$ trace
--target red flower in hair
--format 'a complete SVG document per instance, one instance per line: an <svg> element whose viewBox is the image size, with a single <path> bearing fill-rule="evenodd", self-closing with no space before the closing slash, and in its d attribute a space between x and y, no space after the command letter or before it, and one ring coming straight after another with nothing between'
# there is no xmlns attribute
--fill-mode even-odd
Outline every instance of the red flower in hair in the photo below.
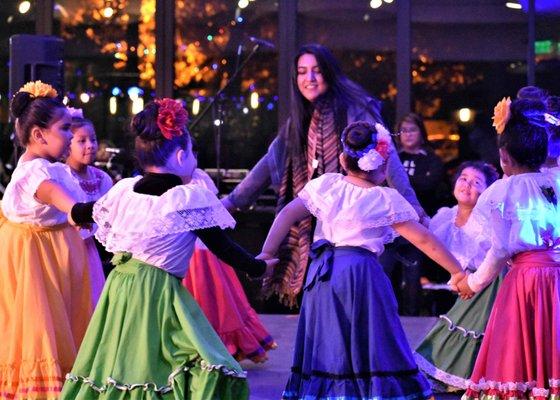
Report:
<svg viewBox="0 0 560 400"><path fill-rule="evenodd" d="M178 101L170 98L164 98L159 100L155 100L155 103L159 105L157 120L157 124L163 136L169 140L174 137L181 136L184 132L185 127L188 120L188 114L187 112Z"/></svg>

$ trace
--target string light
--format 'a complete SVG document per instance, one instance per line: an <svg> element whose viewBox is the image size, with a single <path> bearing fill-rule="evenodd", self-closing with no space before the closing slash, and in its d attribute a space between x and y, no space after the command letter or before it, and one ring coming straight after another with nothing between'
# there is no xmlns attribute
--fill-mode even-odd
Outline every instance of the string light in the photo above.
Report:
<svg viewBox="0 0 560 400"><path fill-rule="evenodd" d="M102 14L105 18L109 19L110 18L114 15L115 11L112 7L108 6L103 9Z"/></svg>
<svg viewBox="0 0 560 400"><path fill-rule="evenodd" d="M372 9L376 9L382 6L383 3L382 0L371 0L370 2L370 6Z"/></svg>
<svg viewBox="0 0 560 400"><path fill-rule="evenodd" d="M90 95L87 93L81 93L79 97L81 102L84 103L88 103L90 100Z"/></svg>
<svg viewBox="0 0 560 400"><path fill-rule="evenodd" d="M21 2L18 7L18 11L22 14L25 14L30 10L31 6L31 2L26 0Z"/></svg>
<svg viewBox="0 0 560 400"><path fill-rule="evenodd" d="M115 96L111 96L109 100L109 110L110 114L115 115L117 111L117 99Z"/></svg>
<svg viewBox="0 0 560 400"><path fill-rule="evenodd" d="M193 101L192 108L192 113L193 115L197 115L199 113L200 109L200 100L197 98L196 97Z"/></svg>
<svg viewBox="0 0 560 400"><path fill-rule="evenodd" d="M250 105L252 109L257 109L259 106L259 94L256 92L252 92L250 98Z"/></svg>
<svg viewBox="0 0 560 400"><path fill-rule="evenodd" d="M139 97L132 100L132 110L131 108L132 114L134 114L135 115L142 111L144 107L144 102L143 98Z"/></svg>

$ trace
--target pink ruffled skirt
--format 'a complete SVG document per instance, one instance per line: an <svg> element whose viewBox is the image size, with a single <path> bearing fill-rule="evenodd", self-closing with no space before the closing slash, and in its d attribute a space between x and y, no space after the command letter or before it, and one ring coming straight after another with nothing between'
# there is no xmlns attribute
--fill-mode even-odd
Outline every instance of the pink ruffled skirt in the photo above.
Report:
<svg viewBox="0 0 560 400"><path fill-rule="evenodd" d="M467 391L462 399L514 399L527 398L556 400L560 398L560 251L547 250L519 253L514 257L512 269L506 276L495 301Z"/></svg>
<svg viewBox="0 0 560 400"><path fill-rule="evenodd" d="M212 253L207 249L196 246L189 267L187 274L183 281L183 285L187 288L201 308L212 326L216 331L228 350L237 360L248 359L257 362L266 361L266 351L276 347L276 343L262 324L254 310L250 305L239 280L233 268L222 262Z"/></svg>

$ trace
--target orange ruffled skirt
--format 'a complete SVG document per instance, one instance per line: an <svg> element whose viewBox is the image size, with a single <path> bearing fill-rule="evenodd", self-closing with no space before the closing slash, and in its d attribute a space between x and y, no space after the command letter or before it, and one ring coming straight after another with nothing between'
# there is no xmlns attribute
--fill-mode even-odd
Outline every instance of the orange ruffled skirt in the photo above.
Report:
<svg viewBox="0 0 560 400"><path fill-rule="evenodd" d="M92 303L87 251L83 241L76 230L67 224L50 227L40 227L9 222L0 212L0 318L0 399L42 399L49 400L58 398L65 376L71 369L92 313Z"/></svg>

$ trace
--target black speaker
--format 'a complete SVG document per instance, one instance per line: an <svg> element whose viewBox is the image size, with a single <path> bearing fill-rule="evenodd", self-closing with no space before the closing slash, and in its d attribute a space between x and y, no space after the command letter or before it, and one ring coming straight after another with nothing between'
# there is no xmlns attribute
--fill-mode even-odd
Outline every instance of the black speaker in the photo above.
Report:
<svg viewBox="0 0 560 400"><path fill-rule="evenodd" d="M53 86L57 90L60 100L63 96L64 84L64 63L63 59L64 41L58 37L52 36L19 34L10 36L9 98L19 90L26 82L40 80Z"/></svg>

